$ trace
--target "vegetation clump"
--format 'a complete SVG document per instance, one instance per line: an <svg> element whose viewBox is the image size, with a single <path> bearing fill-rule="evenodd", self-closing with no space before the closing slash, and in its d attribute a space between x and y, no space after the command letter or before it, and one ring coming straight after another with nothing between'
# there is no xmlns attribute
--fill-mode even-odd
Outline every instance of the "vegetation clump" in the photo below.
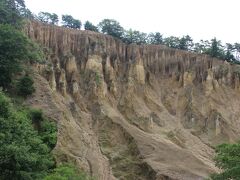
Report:
<svg viewBox="0 0 240 180"><path fill-rule="evenodd" d="M50 137L56 134L56 129L52 129L46 128L46 124L43 128L44 135L40 132L36 131L33 126L31 117L28 110L21 107L15 109L9 98L5 96L1 91L0 93L0 147L0 179L38 179L45 176L48 170L55 167L55 162L53 157L51 153L52 148L48 145L52 143L45 136ZM47 125L50 121L44 120ZM56 138L54 141L54 147L56 142ZM42 140L47 139L45 142Z"/></svg>
<svg viewBox="0 0 240 180"><path fill-rule="evenodd" d="M236 180L240 179L240 155L239 157L240 151L240 143L235 143L237 144L224 144L220 145L216 148L216 152L217 154L215 158L216 166L223 170L222 171L222 172L218 174L213 174L211 177L211 179L216 180Z"/></svg>
<svg viewBox="0 0 240 180"><path fill-rule="evenodd" d="M9 88L14 76L15 75L23 70L23 63L25 63L29 61L34 59L39 61L42 55L38 53L38 49L35 49L33 44L23 33L16 29L12 26L7 24L0 24L0 65L1 63L0 70L0 87L2 87L5 89Z"/></svg>
<svg viewBox="0 0 240 180"><path fill-rule="evenodd" d="M76 29L80 29L82 24L80 20L76 19L75 19L70 15L62 15L62 22L64 27L66 27Z"/></svg>
<svg viewBox="0 0 240 180"><path fill-rule="evenodd" d="M17 84L17 91L19 95L26 98L28 96L35 92L35 89L33 85L34 83L33 79L28 75L26 75L21 78L19 80Z"/></svg>

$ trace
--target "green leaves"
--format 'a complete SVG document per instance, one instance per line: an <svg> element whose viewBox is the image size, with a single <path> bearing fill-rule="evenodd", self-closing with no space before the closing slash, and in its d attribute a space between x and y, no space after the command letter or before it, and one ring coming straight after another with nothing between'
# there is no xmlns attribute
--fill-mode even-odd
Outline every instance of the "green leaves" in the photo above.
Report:
<svg viewBox="0 0 240 180"><path fill-rule="evenodd" d="M59 20L58 17L58 15L54 13L42 12L41 11L38 15L37 19L42 22L45 23L51 24L53 25L57 25Z"/></svg>
<svg viewBox="0 0 240 180"><path fill-rule="evenodd" d="M221 173L212 175L212 179L216 180L220 180L222 179L224 180L231 179L235 180L240 179L240 144L238 143L236 144L223 144L219 146L216 148L216 152L217 154L215 158L216 166L222 169L224 171Z"/></svg>
<svg viewBox="0 0 240 180"><path fill-rule="evenodd" d="M147 42L147 34L145 33L143 33L139 31L136 31L131 29L127 31L125 31L123 39L124 41L125 42L129 44L134 43L138 44L139 45L148 43Z"/></svg>
<svg viewBox="0 0 240 180"><path fill-rule="evenodd" d="M62 15L62 19L63 23L62 21L64 27L66 27L76 29L81 29L81 26L82 24L80 20L75 19L70 15Z"/></svg>
<svg viewBox="0 0 240 180"><path fill-rule="evenodd" d="M1 0L0 5L0 24L9 24L15 27L16 28L20 29L22 26L22 19L23 21L22 15L26 14L27 11L30 11L26 9L24 0Z"/></svg>
<svg viewBox="0 0 240 180"><path fill-rule="evenodd" d="M161 33L157 32L153 33L150 33L148 36L148 40L150 44L155 44L156 45L163 44L163 35Z"/></svg>
<svg viewBox="0 0 240 180"><path fill-rule="evenodd" d="M11 104L9 99L0 91L0 138L0 179L36 179L36 177L44 177L49 169L53 168L55 164L53 157L50 152L56 143L56 126L52 123L50 123L46 120L45 124L41 127L41 131L39 132L35 129L29 114L29 110L23 109L17 111L13 109L13 105Z"/></svg>
<svg viewBox="0 0 240 180"><path fill-rule="evenodd" d="M28 39L24 34L13 27L14 26L0 24L0 78L0 87L7 88L8 88L12 81L12 77L17 73L22 71L22 65L24 62L35 61L40 61L43 57L43 55L37 46Z"/></svg>
<svg viewBox="0 0 240 180"><path fill-rule="evenodd" d="M102 33L110 35L115 37L121 39L123 38L124 30L122 26L121 27L120 23L115 20L111 19L105 19L101 21L98 26L101 30Z"/></svg>
<svg viewBox="0 0 240 180"><path fill-rule="evenodd" d="M95 31L93 32L98 32L98 28L90 22L88 21L86 21L84 25L84 29L86 30Z"/></svg>

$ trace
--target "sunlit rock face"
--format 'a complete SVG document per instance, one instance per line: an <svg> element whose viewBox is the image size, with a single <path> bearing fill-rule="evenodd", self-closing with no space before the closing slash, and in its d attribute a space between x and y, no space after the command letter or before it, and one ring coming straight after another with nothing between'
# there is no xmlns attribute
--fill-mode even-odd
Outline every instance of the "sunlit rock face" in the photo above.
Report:
<svg viewBox="0 0 240 180"><path fill-rule="evenodd" d="M164 46L148 45L139 46L134 44L128 45L113 37L89 31L82 31L47 25L36 22L30 22L26 28L26 34L44 48L46 56L46 63L34 65L36 92L33 98L29 99L28 103L35 107L42 108L45 114L58 122L58 142L54 151L58 162L71 161L79 167L84 169L99 180L122 179L176 179L185 180L206 178L210 174L218 171L213 162L214 151L213 146L225 142L236 142L240 136L240 102L239 87L240 67L203 55L168 48Z"/></svg>

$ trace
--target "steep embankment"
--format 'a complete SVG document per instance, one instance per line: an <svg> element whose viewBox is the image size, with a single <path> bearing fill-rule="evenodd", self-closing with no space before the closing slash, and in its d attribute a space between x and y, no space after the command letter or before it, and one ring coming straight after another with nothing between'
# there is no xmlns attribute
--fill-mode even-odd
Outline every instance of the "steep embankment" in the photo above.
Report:
<svg viewBox="0 0 240 180"><path fill-rule="evenodd" d="M32 22L27 26L26 31L29 36L44 47L48 57L45 64L35 64L35 82L37 90L33 98L29 99L28 103L34 106L42 108L47 115L57 120L59 129L57 145L55 151L59 161L71 160L99 179L105 180L112 179L202 179L212 173L218 171L212 160L214 151L212 147L217 144L224 142L234 142L240 137L239 108L240 102L239 87L240 67L230 65L225 62L205 56L154 45L145 46L127 45L110 36L92 32L74 30Z"/></svg>

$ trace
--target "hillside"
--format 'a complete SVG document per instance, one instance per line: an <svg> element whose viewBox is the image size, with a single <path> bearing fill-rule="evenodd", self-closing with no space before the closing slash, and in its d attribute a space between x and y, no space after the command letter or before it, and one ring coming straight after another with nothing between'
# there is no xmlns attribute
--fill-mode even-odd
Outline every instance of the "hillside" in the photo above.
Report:
<svg viewBox="0 0 240 180"><path fill-rule="evenodd" d="M139 46L134 44L128 45L113 37L89 31L81 31L43 24L36 22L30 22L25 30L29 37L43 46L47 56L46 63L34 65L34 75L36 90L33 97L28 99L26 103L34 107L42 109L46 115L58 122L58 138L57 145L54 151L57 157L57 161L71 161L91 174L101 180L120 179L177 179L181 180L204 179L210 174L218 171L212 159L214 155L214 146L224 142L236 142L240 136L240 130L238 120L240 116L239 110L240 100L239 90L240 66L232 65L226 62L203 55L168 48L164 46L149 45Z"/></svg>

